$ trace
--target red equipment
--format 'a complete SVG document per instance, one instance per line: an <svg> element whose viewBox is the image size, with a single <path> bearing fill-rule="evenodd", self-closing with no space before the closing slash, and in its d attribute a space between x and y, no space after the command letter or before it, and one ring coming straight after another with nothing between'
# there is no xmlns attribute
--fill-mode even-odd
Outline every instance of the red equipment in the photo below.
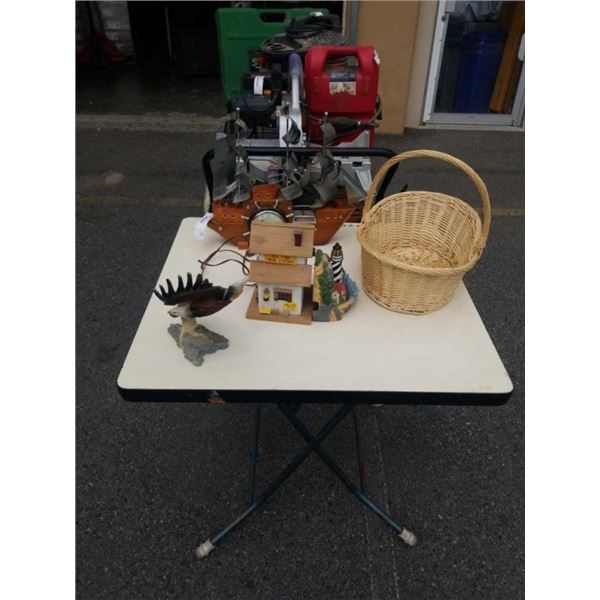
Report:
<svg viewBox="0 0 600 600"><path fill-rule="evenodd" d="M345 46L313 46L307 52L304 63L305 97L308 111L310 138L311 142L322 142L323 132L321 128L325 121L330 121L339 133L331 143L350 142L366 129L370 131L370 146L374 146L374 132L375 120L379 115L377 91L378 87L379 59L375 49L370 46L349 47Z"/></svg>

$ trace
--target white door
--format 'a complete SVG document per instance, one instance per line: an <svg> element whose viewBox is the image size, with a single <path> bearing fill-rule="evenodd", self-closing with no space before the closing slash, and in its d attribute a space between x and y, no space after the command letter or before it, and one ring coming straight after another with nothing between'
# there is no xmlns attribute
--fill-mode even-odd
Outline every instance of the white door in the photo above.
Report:
<svg viewBox="0 0 600 600"><path fill-rule="evenodd" d="M524 56L524 2L478 2L440 1L438 5L423 115L423 124L492 125L520 126L523 120L525 79Z"/></svg>

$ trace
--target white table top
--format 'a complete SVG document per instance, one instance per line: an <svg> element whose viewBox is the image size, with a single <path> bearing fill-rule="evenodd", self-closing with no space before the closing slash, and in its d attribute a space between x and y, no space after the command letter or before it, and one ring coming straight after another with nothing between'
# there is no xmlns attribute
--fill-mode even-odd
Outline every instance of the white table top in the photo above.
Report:
<svg viewBox="0 0 600 600"><path fill-rule="evenodd" d="M330 395L326 392L368 392L375 402L385 401L378 393L388 396L391 402L405 403L401 398L416 397L409 403L498 404L506 401L512 391L512 383L464 285L460 285L451 301L440 311L424 316L405 315L387 310L369 299L362 291L361 279L360 247L356 238L357 225L343 225L333 240L342 243L345 269L361 290L356 303L340 322L314 322L309 326L247 320L245 314L253 289L248 287L240 298L216 314L199 320L203 325L229 339L229 348L206 356L204 364L198 367L186 360L167 330L169 324L180 322L167 315L167 308L152 294L118 379L118 386L124 398L144 400L143 391L153 400L162 392L161 400L199 399L193 392L218 391L241 391L322 392L320 401L339 401L339 394ZM197 218L186 218L182 222L157 283L191 272L195 276L199 271L198 259L205 257L223 241L209 229L202 241L192 234ZM240 266L232 262L217 268L208 268L205 274L213 283L226 286L242 278ZM322 248L328 253L331 245Z"/></svg>

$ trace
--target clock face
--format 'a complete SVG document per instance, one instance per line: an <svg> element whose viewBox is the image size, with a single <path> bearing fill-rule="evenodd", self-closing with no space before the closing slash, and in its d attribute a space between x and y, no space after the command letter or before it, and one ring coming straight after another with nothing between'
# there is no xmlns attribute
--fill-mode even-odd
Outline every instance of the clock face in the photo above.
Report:
<svg viewBox="0 0 600 600"><path fill-rule="evenodd" d="M285 223L285 217L279 211L272 209L262 209L257 212L252 216L251 220L253 221L264 223Z"/></svg>

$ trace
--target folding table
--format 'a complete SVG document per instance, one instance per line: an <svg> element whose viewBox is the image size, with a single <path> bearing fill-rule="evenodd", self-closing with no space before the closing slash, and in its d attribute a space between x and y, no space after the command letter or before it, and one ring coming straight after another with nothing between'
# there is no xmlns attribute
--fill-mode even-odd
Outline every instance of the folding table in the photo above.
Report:
<svg viewBox="0 0 600 600"><path fill-rule="evenodd" d="M229 339L230 347L207 356L199 368L187 361L167 331L168 326L176 321L168 315L167 308L148 290L149 302L118 378L118 388L123 398L130 401L206 402L216 393L227 402L256 402L250 496L246 509L226 527L197 547L197 557L207 556L226 535L262 505L313 451L357 498L384 521L409 545L416 543L416 537L387 514L364 493L361 474L359 486L354 483L320 444L358 404L499 405L505 403L512 393L512 383L465 286L461 283L451 301L441 310L428 315L416 316L392 312L378 305L362 293L360 251L356 236L357 225L346 224L333 239L343 246L345 271L357 282L361 292L356 303L340 322L313 322L310 326L249 320L244 317L254 287L248 287L241 297L219 312L198 322ZM263 493L255 497L254 490L259 435L260 409L262 403L275 403L307 443L293 458ZM195 218L187 218L182 221L157 283L191 272L194 277L200 268L199 259L205 259L223 240L209 229L201 241L194 236ZM318 433L312 433L298 417L298 406L307 403L326 403L342 405ZM239 265L229 262L220 267L206 269L205 275L215 284L226 286L242 278Z"/></svg>

